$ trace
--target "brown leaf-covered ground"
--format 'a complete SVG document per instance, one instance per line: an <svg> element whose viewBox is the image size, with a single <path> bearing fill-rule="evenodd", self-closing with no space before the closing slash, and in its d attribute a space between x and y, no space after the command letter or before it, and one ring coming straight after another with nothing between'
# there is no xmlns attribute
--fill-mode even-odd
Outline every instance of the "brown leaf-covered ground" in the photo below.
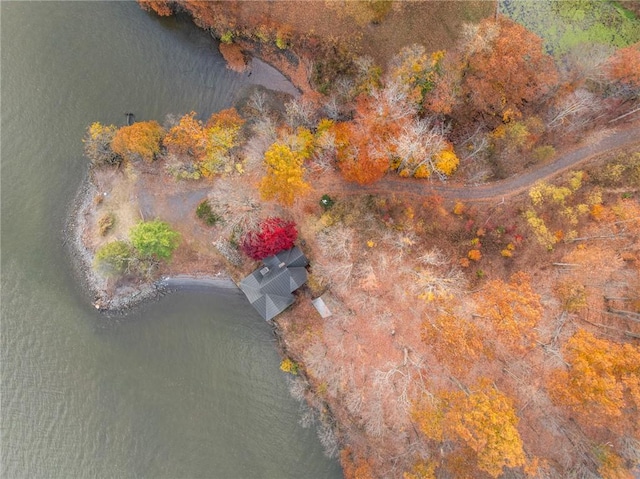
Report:
<svg viewBox="0 0 640 479"><path fill-rule="evenodd" d="M257 265L242 258L238 263L220 253L216 242L227 242L231 232L224 222L211 228L204 225L194 216L198 203L206 198L235 217L281 215L296 220L304 249L311 261L309 286L300 291L297 305L277 319L284 351L302 366L311 387L307 398L335 424L342 445L348 448L345 466L368 464L382 477L397 477L412 467L427 447L411 416L418 399L450 384L452 373L443 368L422 340L423 325L446 305L459 315L470 317L475 313L471 293L481 291L490 279L507 280L516 271L528 272L546 310L538 327L540 343L526 354L503 361L479 362L464 374L487 376L514 398L521 421L520 431L529 457L547 458L559 469L575 462L573 443L589 445L583 434L549 398L546 386L548 372L562 365L561 344L580 326L618 340L640 336L638 324L610 311L629 309L621 299L637 293L640 261L640 207L637 196L620 200L625 188L603 188L605 211L599 219L581 222L578 240L559 243L552 252L538 245L520 214L528 205L526 195L510 198L538 180L567 182L557 175L573 166L597 172L613 157L637 151L638 125L604 133L599 140L559 155L555 162L494 186L454 187L390 178L366 188L343 182L337 171L311 171L308 178L315 189L288 210L260 201L257 189L261 169L194 182L178 181L164 172L162 160L114 169L95 169L93 173L98 192L85 239L91 249L113 239L126 239L128 229L139 220L161 218L182 234L183 240L170 263L161 266L158 275L200 274L210 276L225 273L238 280ZM564 285L580 285L585 292L585 305L573 312L563 310L559 293ZM310 304L310 299L324 293L334 316L323 321ZM115 227L104 236L98 234L98 220L106 212L116 215ZM465 261L476 237L482 243L480 261ZM317 201L327 192L337 204L325 213ZM509 242L515 245L512 258L500 254Z"/></svg>

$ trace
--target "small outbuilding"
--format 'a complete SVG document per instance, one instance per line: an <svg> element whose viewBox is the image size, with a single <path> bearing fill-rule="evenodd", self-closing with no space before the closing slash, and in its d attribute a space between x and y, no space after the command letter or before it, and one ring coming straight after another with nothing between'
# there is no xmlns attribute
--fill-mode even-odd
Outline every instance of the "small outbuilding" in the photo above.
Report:
<svg viewBox="0 0 640 479"><path fill-rule="evenodd" d="M255 271L241 281L240 287L252 305L261 315L266 320L270 320L291 305L295 299L292 293L304 284L307 280L307 270L308 260L298 246L278 253L263 260L263 267Z"/></svg>
<svg viewBox="0 0 640 479"><path fill-rule="evenodd" d="M323 298L319 297L313 300L312 299L312 303L315 308L323 319L324 319L328 318L332 316L332 313L326 304Z"/></svg>

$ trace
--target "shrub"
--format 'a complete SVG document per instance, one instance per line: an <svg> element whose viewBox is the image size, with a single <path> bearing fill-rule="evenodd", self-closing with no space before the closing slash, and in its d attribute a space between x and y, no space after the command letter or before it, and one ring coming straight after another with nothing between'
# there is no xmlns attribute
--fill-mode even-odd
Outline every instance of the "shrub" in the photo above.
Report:
<svg viewBox="0 0 640 479"><path fill-rule="evenodd" d="M218 214L213 211L211 206L208 200L203 200L198 206L196 210L196 216L201 220L208 226L213 226L222 219Z"/></svg>
<svg viewBox="0 0 640 479"><path fill-rule="evenodd" d="M482 257L481 251L477 249L473 249L469 251L467 255L468 259L472 260L473 261L479 261Z"/></svg>
<svg viewBox="0 0 640 479"><path fill-rule="evenodd" d="M251 231L245 234L241 240L240 244L240 248L246 255L255 260L260 260L284 250L292 248L297 237L297 231L293 222L289 222L277 217L271 217L264 220L259 226L258 231Z"/></svg>
<svg viewBox="0 0 640 479"><path fill-rule="evenodd" d="M335 204L335 200L332 199L329 195L325 194L321 197L320 204L325 211L329 210Z"/></svg>
<svg viewBox="0 0 640 479"><path fill-rule="evenodd" d="M163 259L169 259L180 242L180 234L169 227L168 223L158 220L152 220L154 221L140 222L130 230L130 238L134 248L139 252L141 256L148 258Z"/></svg>
<svg viewBox="0 0 640 479"><path fill-rule="evenodd" d="M555 154L555 148L550 145L547 145L538 147L533 150L533 155L537 162L545 162L551 159Z"/></svg>
<svg viewBox="0 0 640 479"><path fill-rule="evenodd" d="M232 43L233 37L234 35L232 31L227 31L220 37L220 41L225 44L229 44Z"/></svg>
<svg viewBox="0 0 640 479"><path fill-rule="evenodd" d="M94 268L102 274L106 276L119 276L123 274L129 269L131 262L136 258L133 250L129 244L123 241L114 241L106 244L97 250L94 260Z"/></svg>
<svg viewBox="0 0 640 479"><path fill-rule="evenodd" d="M101 217L98 221L98 225L100 236L104 236L112 229L115 224L116 219L114 213L107 213Z"/></svg>
<svg viewBox="0 0 640 479"><path fill-rule="evenodd" d="M289 373L293 375L297 375L299 370L299 365L295 362L288 358L286 358L281 361L280 368L283 371Z"/></svg>

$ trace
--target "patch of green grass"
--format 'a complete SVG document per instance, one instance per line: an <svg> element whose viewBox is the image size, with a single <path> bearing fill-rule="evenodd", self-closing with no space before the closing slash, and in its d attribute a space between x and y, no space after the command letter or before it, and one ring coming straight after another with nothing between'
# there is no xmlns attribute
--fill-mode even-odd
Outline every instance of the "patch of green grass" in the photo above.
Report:
<svg viewBox="0 0 640 479"><path fill-rule="evenodd" d="M603 44L618 48L627 46L640 41L640 21L633 12L625 9L615 2L598 0L500 0L500 12L543 38L546 50L555 56L560 57L579 45L586 44Z"/></svg>
<svg viewBox="0 0 640 479"><path fill-rule="evenodd" d="M621 5L620 6L619 2L614 1L612 3L620 15L627 19L632 20L637 19L637 17L635 13L627 9Z"/></svg>

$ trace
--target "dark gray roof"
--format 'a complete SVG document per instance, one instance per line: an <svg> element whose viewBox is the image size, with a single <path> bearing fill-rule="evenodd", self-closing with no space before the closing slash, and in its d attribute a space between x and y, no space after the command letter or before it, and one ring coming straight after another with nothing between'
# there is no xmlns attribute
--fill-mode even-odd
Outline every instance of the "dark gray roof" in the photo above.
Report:
<svg viewBox="0 0 640 479"><path fill-rule="evenodd" d="M267 258L263 259L264 267L255 271L241 281L240 287L256 310L268 321L281 312L294 302L293 292L305 283L307 279L307 272L305 267L308 263L307 259L298 247L294 247Z"/></svg>
<svg viewBox="0 0 640 479"><path fill-rule="evenodd" d="M308 265L308 261L304 254L299 247L295 246L295 247L280 252L263 260L266 267L275 267L284 262L287 267L304 267Z"/></svg>

